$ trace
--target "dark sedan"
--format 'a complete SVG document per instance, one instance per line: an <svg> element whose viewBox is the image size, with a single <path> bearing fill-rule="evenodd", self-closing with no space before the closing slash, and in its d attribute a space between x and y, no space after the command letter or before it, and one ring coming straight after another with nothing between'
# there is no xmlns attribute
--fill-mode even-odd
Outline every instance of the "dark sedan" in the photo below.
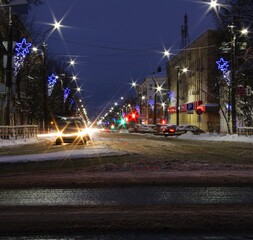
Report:
<svg viewBox="0 0 253 240"><path fill-rule="evenodd" d="M205 132L196 126L194 125L178 125L180 126L174 125L168 125L167 127L163 129L163 132L164 136L173 136L185 134L185 133L190 132L196 135L198 135Z"/></svg>

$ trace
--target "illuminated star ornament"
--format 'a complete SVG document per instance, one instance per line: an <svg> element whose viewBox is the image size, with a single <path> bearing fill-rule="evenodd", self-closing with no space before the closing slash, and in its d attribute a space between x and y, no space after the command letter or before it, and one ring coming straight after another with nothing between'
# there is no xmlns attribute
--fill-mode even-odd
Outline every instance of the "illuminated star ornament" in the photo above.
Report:
<svg viewBox="0 0 253 240"><path fill-rule="evenodd" d="M135 108L138 112L139 114L140 112L140 106L138 105L136 105Z"/></svg>
<svg viewBox="0 0 253 240"><path fill-rule="evenodd" d="M148 102L148 103L153 110L154 104L154 100L153 99L149 99Z"/></svg>
<svg viewBox="0 0 253 240"><path fill-rule="evenodd" d="M70 94L70 89L69 88L65 88L64 91L64 104L66 100L67 99L69 94Z"/></svg>
<svg viewBox="0 0 253 240"><path fill-rule="evenodd" d="M217 65L218 65L218 69L222 71L224 80L225 80L228 85L230 85L231 79L230 81L230 76L229 65L228 61L227 61L222 58L221 57L219 61L216 61Z"/></svg>
<svg viewBox="0 0 253 240"><path fill-rule="evenodd" d="M167 92L169 93L167 93L170 100L173 96L173 91L171 89L170 91Z"/></svg>
<svg viewBox="0 0 253 240"><path fill-rule="evenodd" d="M56 76L53 74L51 74L48 78L48 96L51 96L55 83L56 85L57 80Z"/></svg>
<svg viewBox="0 0 253 240"><path fill-rule="evenodd" d="M218 65L218 69L222 71L222 72L227 71L228 71L229 66L228 61L226 61L222 58L221 57L219 61L216 61L217 65Z"/></svg>
<svg viewBox="0 0 253 240"><path fill-rule="evenodd" d="M29 55L30 50L29 49L32 45L31 43L27 42L25 38L23 38L21 42L17 43L16 42L16 47L15 49L17 53L17 55L22 55L24 58L28 53Z"/></svg>
<svg viewBox="0 0 253 240"><path fill-rule="evenodd" d="M30 51L30 46L31 48L32 44L27 42L25 38L23 38L21 42L17 42L16 45L15 50L16 52L13 58L14 60L14 75L16 76L21 68L22 68L26 55L28 55Z"/></svg>

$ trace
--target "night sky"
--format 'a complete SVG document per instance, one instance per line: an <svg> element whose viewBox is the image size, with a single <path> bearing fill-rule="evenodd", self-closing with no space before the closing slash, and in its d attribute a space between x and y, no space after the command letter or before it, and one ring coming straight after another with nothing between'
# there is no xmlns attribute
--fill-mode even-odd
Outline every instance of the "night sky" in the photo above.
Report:
<svg viewBox="0 0 253 240"><path fill-rule="evenodd" d="M66 56L68 60L75 59L77 63L73 69L73 75L77 75L78 79L78 84L81 86L83 98L87 106L89 116L92 117L95 113L99 114L102 109L107 109L120 99L121 95L125 97L134 94L133 89L131 89L131 82L136 81L141 82L146 76L155 71L160 64L165 71L165 59L162 53L165 49L171 49L171 54L175 53L180 49L181 41L181 27L184 23L184 16L186 12L188 16L189 39L192 41L207 29L214 28L213 19L205 13L209 6L202 1L194 0L44 0L44 5L33 8L28 15L34 15L36 19L35 24L44 31L50 28L46 23L53 23L55 19L64 25L60 33L56 31L48 37L47 41L50 52L59 56Z"/></svg>

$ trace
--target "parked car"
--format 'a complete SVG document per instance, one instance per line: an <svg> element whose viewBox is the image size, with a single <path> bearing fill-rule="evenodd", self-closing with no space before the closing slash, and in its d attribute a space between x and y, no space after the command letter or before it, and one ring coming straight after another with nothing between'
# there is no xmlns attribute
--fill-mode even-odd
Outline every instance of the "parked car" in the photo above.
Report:
<svg viewBox="0 0 253 240"><path fill-rule="evenodd" d="M192 133L197 135L205 132L196 126L192 125L178 125L180 126L174 125L168 125L167 127L163 129L163 132L165 136L171 136L180 135L184 134L188 132L192 132Z"/></svg>
<svg viewBox="0 0 253 240"><path fill-rule="evenodd" d="M206 132L204 131L198 127L194 125L180 125L177 127L177 131L181 131L179 132L183 131L184 133L188 132L192 132L194 134L198 135Z"/></svg>
<svg viewBox="0 0 253 240"><path fill-rule="evenodd" d="M128 129L129 132L132 133L153 133L156 131L153 129L155 126L155 125L139 124L135 124L135 126Z"/></svg>
<svg viewBox="0 0 253 240"><path fill-rule="evenodd" d="M90 141L90 136L87 128L82 118L80 117L57 117L54 122L54 126L56 131L56 135L55 144L58 145L65 143L86 144L89 139Z"/></svg>
<svg viewBox="0 0 253 240"><path fill-rule="evenodd" d="M162 133L163 131L164 136L172 136L182 134L182 133L177 132L177 125L167 125L166 127L162 128Z"/></svg>
<svg viewBox="0 0 253 240"><path fill-rule="evenodd" d="M157 135L163 135L163 129L164 129L169 125L165 124L157 124L153 127L154 131L154 134Z"/></svg>

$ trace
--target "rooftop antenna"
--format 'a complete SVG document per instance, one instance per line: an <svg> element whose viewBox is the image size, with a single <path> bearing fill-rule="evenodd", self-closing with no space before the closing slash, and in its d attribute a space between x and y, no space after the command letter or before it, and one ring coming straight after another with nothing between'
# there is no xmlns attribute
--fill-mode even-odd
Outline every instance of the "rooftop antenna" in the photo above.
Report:
<svg viewBox="0 0 253 240"><path fill-rule="evenodd" d="M181 44L181 48L185 48L190 42L188 31L188 17L186 13L185 12L184 19L184 25L181 26L181 35L182 39Z"/></svg>

